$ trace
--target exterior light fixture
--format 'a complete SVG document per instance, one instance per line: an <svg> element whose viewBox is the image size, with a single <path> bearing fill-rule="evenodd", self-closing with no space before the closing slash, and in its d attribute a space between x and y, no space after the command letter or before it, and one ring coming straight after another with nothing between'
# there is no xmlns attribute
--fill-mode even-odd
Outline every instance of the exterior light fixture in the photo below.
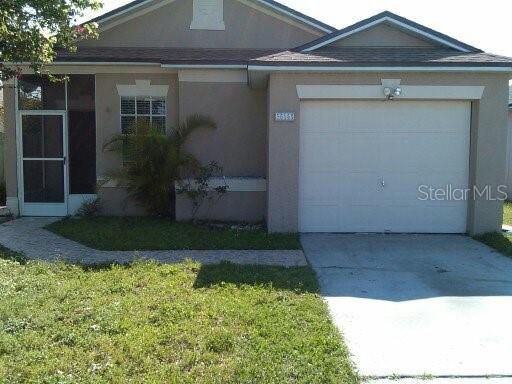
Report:
<svg viewBox="0 0 512 384"><path fill-rule="evenodd" d="M392 100L396 97L398 97L402 95L402 89L403 88L399 87L393 89L388 87L385 87L383 90L384 95L387 99L388 100Z"/></svg>

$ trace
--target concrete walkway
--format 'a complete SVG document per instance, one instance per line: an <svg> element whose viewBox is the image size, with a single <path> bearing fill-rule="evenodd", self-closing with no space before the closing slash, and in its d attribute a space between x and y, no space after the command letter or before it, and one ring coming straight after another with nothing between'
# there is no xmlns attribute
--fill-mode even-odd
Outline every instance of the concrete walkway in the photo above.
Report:
<svg viewBox="0 0 512 384"><path fill-rule="evenodd" d="M102 264L114 262L124 264L137 260L153 260L164 263L174 263L189 259L206 264L214 264L224 261L247 265L270 265L291 267L307 265L303 252L299 250L293 251L139 251L135 252L115 251L98 251L59 236L43 229L43 227L58 219L51 218L21 218L0 225L0 244L14 251L22 253L29 259L51 261L61 260L73 263L78 263L87 265Z"/></svg>
<svg viewBox="0 0 512 384"><path fill-rule="evenodd" d="M390 377L413 377L403 383L423 382L419 378L430 374L441 383L460 377L455 383L486 383L487 376L495 379L491 382L512 382L512 260L465 236L435 235L319 235L303 235L302 241L307 258L318 274L322 291L335 322L343 332L354 361L361 375L375 378L372 383L387 383L384 379Z"/></svg>

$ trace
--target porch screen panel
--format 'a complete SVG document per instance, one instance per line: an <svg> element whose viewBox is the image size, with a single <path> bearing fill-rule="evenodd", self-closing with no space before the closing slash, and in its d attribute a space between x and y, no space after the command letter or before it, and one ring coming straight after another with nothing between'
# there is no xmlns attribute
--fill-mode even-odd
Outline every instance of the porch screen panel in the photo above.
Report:
<svg viewBox="0 0 512 384"><path fill-rule="evenodd" d="M64 165L62 161L42 160L26 160L23 162L24 182L24 201L27 203L64 203Z"/></svg>
<svg viewBox="0 0 512 384"><path fill-rule="evenodd" d="M27 203L61 203L65 202L64 183L63 137L63 121L62 116L46 115L26 115L22 117L23 167L24 201Z"/></svg>
<svg viewBox="0 0 512 384"><path fill-rule="evenodd" d="M23 115L23 156L26 158L63 158L63 150L62 146L63 140L62 124L63 124L61 116Z"/></svg>
<svg viewBox="0 0 512 384"><path fill-rule="evenodd" d="M93 75L70 75L68 85L68 109L69 141L69 186L70 194L94 194L96 189L96 125L95 102L95 79Z"/></svg>
<svg viewBox="0 0 512 384"><path fill-rule="evenodd" d="M65 91L65 80L50 80L47 76L31 75L23 75L18 81L18 108L21 110L66 110Z"/></svg>

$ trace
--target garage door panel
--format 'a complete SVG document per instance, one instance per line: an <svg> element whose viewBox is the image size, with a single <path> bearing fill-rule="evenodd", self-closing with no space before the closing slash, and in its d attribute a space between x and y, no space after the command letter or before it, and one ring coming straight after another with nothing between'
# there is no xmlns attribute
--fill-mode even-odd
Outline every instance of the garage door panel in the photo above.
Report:
<svg viewBox="0 0 512 384"><path fill-rule="evenodd" d="M343 171L362 172L369 172L374 171L380 162L379 153L374 149L381 144L375 134L371 133L362 134L360 133L339 133L339 141L337 159L338 160L333 162L338 165L339 169Z"/></svg>
<svg viewBox="0 0 512 384"><path fill-rule="evenodd" d="M427 168L432 174L439 171L450 172L455 172L468 167L469 161L469 129L468 135L454 134L447 134L447 133L435 135L422 135L425 141L423 145L419 147L418 156L415 157L414 162L425 169L429 164L431 168Z"/></svg>
<svg viewBox="0 0 512 384"><path fill-rule="evenodd" d="M428 199L421 202L420 186L437 189L455 188L466 189L469 183L470 103L449 101L402 101L398 102L356 101L303 102L301 109L300 205L299 214L302 231L375 232L460 233L466 232L467 210L467 201L461 201Z"/></svg>
<svg viewBox="0 0 512 384"><path fill-rule="evenodd" d="M455 205L441 205L443 206L433 207L418 210L417 206L411 206L398 208L393 206L383 207L382 211L386 219L385 224L387 231L401 233L462 233L466 231L467 211L463 206Z"/></svg>
<svg viewBox="0 0 512 384"><path fill-rule="evenodd" d="M344 205L340 207L339 224L337 231L342 232L382 232L381 223L385 218L383 212L379 209L377 204L357 204L353 205Z"/></svg>
<svg viewBox="0 0 512 384"><path fill-rule="evenodd" d="M323 203L328 202L333 202L337 203L339 199L339 178L337 172L307 172L302 175L304 182L303 195L302 197L305 202L311 202L311 201Z"/></svg>
<svg viewBox="0 0 512 384"><path fill-rule="evenodd" d="M338 141L338 136L334 134L317 133L319 134L304 133L301 138L302 142L301 147L301 157L304 162L308 164L308 170L337 170L339 165L331 160L336 157L339 150ZM320 157L319 154L323 154Z"/></svg>
<svg viewBox="0 0 512 384"><path fill-rule="evenodd" d="M396 172L394 173L386 172L382 178L384 184L381 188L379 192L380 201L384 202L388 201L397 202L404 204L408 204L413 203L418 205L419 192L418 187L419 189L418 181L423 179L422 173L400 173Z"/></svg>
<svg viewBox="0 0 512 384"><path fill-rule="evenodd" d="M454 172L452 173L444 171L445 172L440 172L434 175L426 175L420 180L421 182L422 190L424 190L426 186L433 189L439 189L446 190L447 188L456 189L468 189L468 176L466 172Z"/></svg>
<svg viewBox="0 0 512 384"><path fill-rule="evenodd" d="M340 174L340 204L354 204L377 203L380 199L379 191L381 188L381 182L380 175L374 172L372 173L344 173Z"/></svg>
<svg viewBox="0 0 512 384"><path fill-rule="evenodd" d="M462 138L460 134L418 133L401 134L393 133L382 137L381 144L382 150L381 163L382 168L391 170L396 169L400 169L406 171L424 171L426 172L459 170L469 162L469 140ZM466 156L461 156L462 152Z"/></svg>
<svg viewBox="0 0 512 384"><path fill-rule="evenodd" d="M382 129L389 132L404 133L412 132L415 133L460 133L465 134L469 125L470 115L468 112L468 102L424 101L397 101L392 103L381 103L379 113L383 120L389 121ZM368 106L369 102L362 102Z"/></svg>
<svg viewBox="0 0 512 384"><path fill-rule="evenodd" d="M338 209L339 208L337 204L328 205L330 204L323 205L319 204L311 204L305 203L302 208L300 227L301 226L303 232L337 232L339 220Z"/></svg>

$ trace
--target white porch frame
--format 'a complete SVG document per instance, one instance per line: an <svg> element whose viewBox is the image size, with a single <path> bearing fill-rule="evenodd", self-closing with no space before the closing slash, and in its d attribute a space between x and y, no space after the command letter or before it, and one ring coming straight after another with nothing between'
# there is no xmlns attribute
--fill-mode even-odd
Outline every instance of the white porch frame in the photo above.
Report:
<svg viewBox="0 0 512 384"><path fill-rule="evenodd" d="M62 110L20 110L18 96L18 81L14 80L15 90L16 131L17 175L17 201L10 201L8 205L12 208L15 213L21 216L64 216L75 213L84 201L92 200L98 197L94 194L85 194L71 195L69 189L69 134L68 111L68 80L65 81L65 101L66 109ZM24 203L23 157L22 128L22 117L27 115L44 116L63 116L63 147L64 167L64 203Z"/></svg>
<svg viewBox="0 0 512 384"><path fill-rule="evenodd" d="M16 121L16 135L17 157L17 179L19 207L19 214L22 216L66 216L68 213L69 181L68 152L68 121L67 110L18 110L18 95L16 91L16 108L17 112ZM23 116L61 116L63 125L63 158L44 158L40 159L24 158L23 153L22 124L22 120ZM61 203L29 203L25 202L24 193L24 179L23 164L24 160L30 161L31 160L56 160L63 161L63 177L64 201Z"/></svg>

